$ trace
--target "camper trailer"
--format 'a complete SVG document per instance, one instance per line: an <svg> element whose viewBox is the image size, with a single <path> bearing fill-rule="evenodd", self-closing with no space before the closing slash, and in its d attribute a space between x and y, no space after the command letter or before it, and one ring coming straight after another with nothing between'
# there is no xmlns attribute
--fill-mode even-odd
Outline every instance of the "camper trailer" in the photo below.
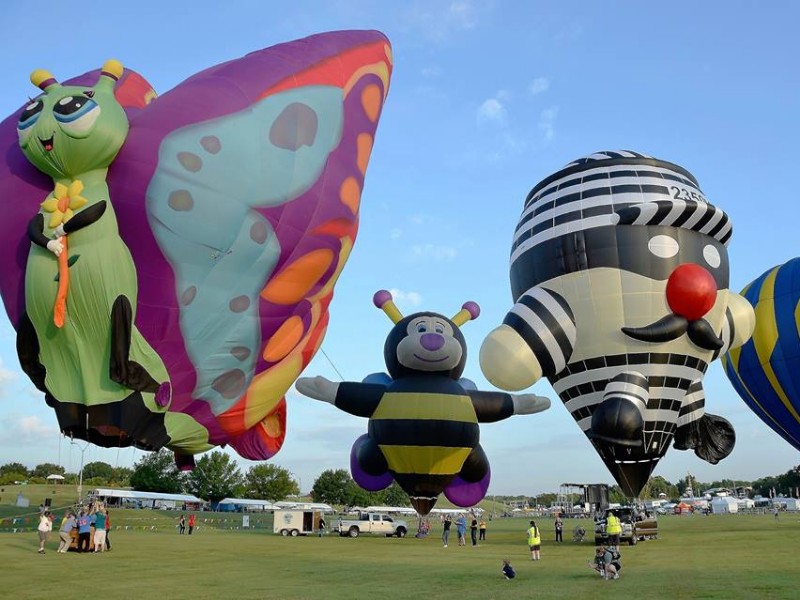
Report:
<svg viewBox="0 0 800 600"><path fill-rule="evenodd" d="M320 528L319 526L323 513L321 510L282 509L274 511L273 531L285 537L288 536L295 537L302 535L312 534L318 532Z"/></svg>

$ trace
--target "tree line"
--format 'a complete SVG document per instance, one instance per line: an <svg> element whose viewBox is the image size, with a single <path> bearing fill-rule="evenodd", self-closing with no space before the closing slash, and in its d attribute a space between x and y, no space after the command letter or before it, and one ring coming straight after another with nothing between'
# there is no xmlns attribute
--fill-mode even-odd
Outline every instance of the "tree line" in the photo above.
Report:
<svg viewBox="0 0 800 600"><path fill-rule="evenodd" d="M217 450L202 455L197 461L195 469L189 472L179 472L171 452L163 450L145 455L130 468L112 466L103 462L90 462L83 467L83 485L89 487L130 487L138 491L170 493L188 493L213 503L228 497L260 499L276 502L300 493L299 485L290 471L271 462L251 466L244 474L229 455ZM714 488L749 488L752 494L767 497L774 495L796 496L800 487L800 464L784 474L764 477L751 482L727 479L709 482L700 482L690 476L673 483L660 476L650 477L642 492L641 498L658 498L662 493L669 499L679 499L690 485L697 495L703 490ZM385 490L377 492L368 492L359 487L345 469L325 470L315 479L310 495L314 501L346 506L363 506L376 505L407 506L409 502L407 494L395 483ZM62 466L50 463L42 463L30 470L18 461L0 465L0 485L10 485L16 482L47 483L46 477L52 474L63 475L65 484L77 484L80 474L66 472ZM525 502L530 505L549 506L556 502L557 494L553 492L527 496L498 496L503 501ZM609 501L623 503L627 500L621 489L616 485L609 488Z"/></svg>

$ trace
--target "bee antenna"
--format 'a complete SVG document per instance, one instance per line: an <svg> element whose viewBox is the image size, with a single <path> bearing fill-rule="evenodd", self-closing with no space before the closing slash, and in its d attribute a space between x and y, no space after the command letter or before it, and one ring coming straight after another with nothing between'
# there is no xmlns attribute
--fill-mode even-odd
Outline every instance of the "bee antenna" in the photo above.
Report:
<svg viewBox="0 0 800 600"><path fill-rule="evenodd" d="M373 295L373 302L375 306L383 310L395 325L403 318L402 314L394 303L392 295L388 290L380 290Z"/></svg>
<svg viewBox="0 0 800 600"><path fill-rule="evenodd" d="M468 321L476 319L480 313L480 308L478 304L472 301L468 301L462 305L462 309L454 316L452 317L451 321L459 327Z"/></svg>

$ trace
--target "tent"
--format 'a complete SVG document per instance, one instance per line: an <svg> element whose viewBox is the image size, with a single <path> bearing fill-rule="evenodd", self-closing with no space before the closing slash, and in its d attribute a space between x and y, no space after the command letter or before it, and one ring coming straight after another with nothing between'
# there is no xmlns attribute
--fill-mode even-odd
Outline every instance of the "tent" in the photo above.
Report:
<svg viewBox="0 0 800 600"><path fill-rule="evenodd" d="M63 483L65 479L65 477L61 475L57 474L51 474L46 477L47 482L59 483Z"/></svg>
<svg viewBox="0 0 800 600"><path fill-rule="evenodd" d="M738 504L737 499L729 496L724 497L717 497L713 498L710 504L712 513L717 514L721 514L734 513L738 512Z"/></svg>
<svg viewBox="0 0 800 600"><path fill-rule="evenodd" d="M675 514L685 514L687 515L692 514L692 509L691 505L685 502L681 502L675 506L674 510Z"/></svg>

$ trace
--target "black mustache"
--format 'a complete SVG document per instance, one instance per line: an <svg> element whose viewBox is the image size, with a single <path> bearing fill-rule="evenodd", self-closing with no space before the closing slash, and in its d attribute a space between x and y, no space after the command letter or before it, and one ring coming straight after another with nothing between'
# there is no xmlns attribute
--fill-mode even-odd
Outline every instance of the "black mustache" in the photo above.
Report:
<svg viewBox="0 0 800 600"><path fill-rule="evenodd" d="M670 314L647 326L637 328L623 327L622 332L628 336L641 341L652 342L666 342L674 340L687 333L692 342L703 349L715 351L723 347L724 343L720 337L715 333L711 325L704 319L690 321L684 317L674 314Z"/></svg>

